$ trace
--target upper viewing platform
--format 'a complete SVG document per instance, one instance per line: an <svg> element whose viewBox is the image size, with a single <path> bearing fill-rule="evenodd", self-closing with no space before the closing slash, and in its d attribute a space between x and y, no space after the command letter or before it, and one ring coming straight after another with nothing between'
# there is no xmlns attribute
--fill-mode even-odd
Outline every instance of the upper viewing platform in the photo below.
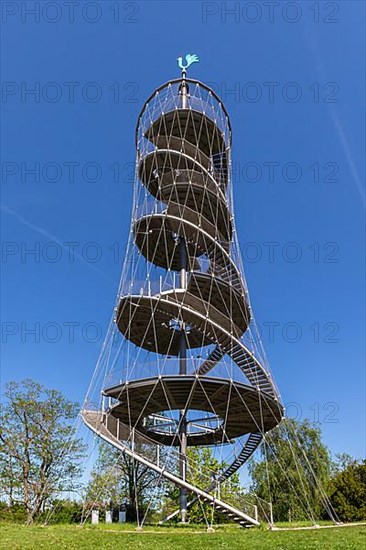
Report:
<svg viewBox="0 0 366 550"><path fill-rule="evenodd" d="M221 100L216 93L205 84L199 81L189 78L181 78L171 80L160 86L153 92L145 102L138 118L138 122L136 130L136 145L139 149L143 138L145 138L153 123L158 123L161 118L162 114L167 116L171 119L173 112L182 109L188 109L193 112L197 121L201 120L207 123L207 128L214 129L216 134L214 142L219 141L215 145L219 145L225 149L231 145L231 126L229 116ZM182 105L182 87L186 87L186 103ZM224 150L220 148L221 153Z"/></svg>
<svg viewBox="0 0 366 550"><path fill-rule="evenodd" d="M182 162L191 172L200 174L199 180L203 181L202 177L206 174L205 183L213 176L224 188L227 184L228 178L229 154L231 142L231 128L228 114L219 97L206 85L197 81L183 77L168 82L155 90L145 103L139 116L136 132L136 145L141 162L148 155L159 149L159 155L154 157L155 164L160 166L169 164L173 169L181 168ZM147 163L147 169L151 170L152 156Z"/></svg>

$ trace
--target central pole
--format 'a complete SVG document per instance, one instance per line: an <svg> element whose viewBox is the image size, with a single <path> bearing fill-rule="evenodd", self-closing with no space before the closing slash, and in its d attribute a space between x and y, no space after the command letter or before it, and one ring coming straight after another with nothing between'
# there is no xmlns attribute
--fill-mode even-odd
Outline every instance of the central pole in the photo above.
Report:
<svg viewBox="0 0 366 550"><path fill-rule="evenodd" d="M186 455L187 449L187 431L186 412L180 409L179 426L180 447L179 456L179 469L180 477L186 482L186 475L187 459ZM187 348L186 327L182 319L179 340L179 375L185 375L187 371L186 357L187 355ZM179 249L180 265L180 289L187 289L187 253L186 244L184 238L180 237ZM180 508L181 522L186 523L187 501L187 489L180 487Z"/></svg>
<svg viewBox="0 0 366 550"><path fill-rule="evenodd" d="M186 475L187 459L186 455L187 449L187 428L186 415L184 410L180 410L179 427L180 446L179 455L179 471L181 479L186 480ZM187 249L184 237L180 236L179 243L180 289L187 289ZM187 349L186 326L182 319L181 324L179 347L179 375L185 375L187 371L186 357L187 353ZM186 523L187 501L187 489L180 487L180 514L182 523ZM185 81L185 72L183 69L182 74L181 96L182 102L182 108L187 108L187 85Z"/></svg>

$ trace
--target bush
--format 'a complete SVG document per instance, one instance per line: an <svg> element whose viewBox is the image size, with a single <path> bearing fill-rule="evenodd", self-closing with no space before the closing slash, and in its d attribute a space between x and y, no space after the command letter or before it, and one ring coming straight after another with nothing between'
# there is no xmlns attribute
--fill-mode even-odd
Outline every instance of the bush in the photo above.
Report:
<svg viewBox="0 0 366 550"><path fill-rule="evenodd" d="M17 504L10 506L4 502L0 502L0 521L12 522L16 523L25 522L27 514L25 508L22 504Z"/></svg>
<svg viewBox="0 0 366 550"><path fill-rule="evenodd" d="M55 500L48 509L47 509L37 517L37 521L44 522L46 521L51 524L66 524L79 523L81 520L83 507L81 503L74 502L66 500ZM10 506L4 502L0 502L0 521L16 523L25 523L27 520L27 515L25 506L21 504L17 504Z"/></svg>
<svg viewBox="0 0 366 550"><path fill-rule="evenodd" d="M52 507L41 515L41 520L47 520L51 524L65 524L80 523L82 517L83 505L77 502L65 500L56 500L52 502Z"/></svg>

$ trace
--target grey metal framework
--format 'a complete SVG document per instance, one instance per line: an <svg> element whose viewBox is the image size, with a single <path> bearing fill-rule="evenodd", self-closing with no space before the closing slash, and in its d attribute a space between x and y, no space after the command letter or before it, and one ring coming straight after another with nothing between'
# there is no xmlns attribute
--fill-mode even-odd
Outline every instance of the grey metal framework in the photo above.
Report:
<svg viewBox="0 0 366 550"><path fill-rule="evenodd" d="M217 499L217 488L245 463L261 442L264 435L282 420L283 410L278 393L270 373L252 313L234 223L231 175L231 128L228 115L218 96L206 85L187 78L183 70L182 78L171 81L158 88L146 101L139 117L136 133L137 154L131 229L114 316L100 358L103 373L101 402L90 404L92 391L83 411L83 418L88 427L117 448L144 463L180 488L180 508L168 518L180 513L182 522L186 521L186 509L199 497L244 526L259 524L255 514L251 515ZM209 446L226 465L218 477L208 476L202 486L191 485L189 473L196 466L189 461L189 446ZM156 461L142 454L144 446L156 449ZM163 447L169 450L165 464L161 464L158 451Z"/></svg>

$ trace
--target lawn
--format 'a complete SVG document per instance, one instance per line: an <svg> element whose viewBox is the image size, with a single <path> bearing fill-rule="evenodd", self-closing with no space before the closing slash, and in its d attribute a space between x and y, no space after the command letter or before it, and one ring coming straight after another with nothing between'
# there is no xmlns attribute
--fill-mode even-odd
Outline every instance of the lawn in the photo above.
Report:
<svg viewBox="0 0 366 550"><path fill-rule="evenodd" d="M0 548L5 550L20 549L51 550L55 549L106 550L119 548L157 550L175 550L226 549L230 550L241 549L271 550L306 549L332 550L337 549L361 549L366 547L366 526L342 527L302 531L277 531L271 532L259 529L246 530L235 527L220 528L213 533L208 533L202 529L186 527L156 528L145 526L142 532L135 532L133 527L127 525L97 526L85 526L63 525L45 527L38 525L29 527L17 524L1 524Z"/></svg>

